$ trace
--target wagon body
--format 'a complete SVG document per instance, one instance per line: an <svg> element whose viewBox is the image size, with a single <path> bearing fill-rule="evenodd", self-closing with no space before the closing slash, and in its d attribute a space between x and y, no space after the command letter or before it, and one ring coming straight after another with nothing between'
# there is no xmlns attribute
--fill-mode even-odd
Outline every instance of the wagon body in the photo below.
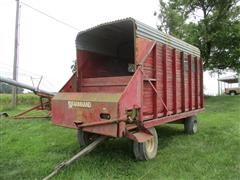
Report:
<svg viewBox="0 0 240 180"><path fill-rule="evenodd" d="M52 119L54 124L72 128L78 128L85 132L87 132L114 137L121 137L125 136L139 142L143 142L149 139L149 134L145 130L151 127L171 122L183 122L184 118L192 116L203 110L203 67L199 49L178 39L160 32L131 18L129 18L100 25L79 33L76 39L77 55L77 70L56 96L52 100Z"/></svg>

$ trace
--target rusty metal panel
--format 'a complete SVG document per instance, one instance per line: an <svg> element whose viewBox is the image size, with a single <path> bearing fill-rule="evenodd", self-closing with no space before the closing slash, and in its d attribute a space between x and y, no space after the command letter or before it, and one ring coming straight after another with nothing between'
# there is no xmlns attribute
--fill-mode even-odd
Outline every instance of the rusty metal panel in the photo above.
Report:
<svg viewBox="0 0 240 180"><path fill-rule="evenodd" d="M151 48L152 44L153 44L151 40L142 38L136 38L135 41L135 64L140 64L141 62L144 58L146 54L146 51Z"/></svg>
<svg viewBox="0 0 240 180"><path fill-rule="evenodd" d="M156 108L156 104L154 98L156 94L152 86L155 86L156 90L158 94L157 98L159 99L163 98L163 102L159 100L157 105L158 111L158 116L168 115L174 114L191 110L195 99L194 92L200 93L200 90L196 91L200 86L200 79L196 79L199 83L196 84L198 88L191 87L194 86L195 69L193 68L194 64L192 64L191 55L185 52L180 52L176 49L163 44L164 45L158 44L156 46L156 57L154 53L155 48L151 49L153 41L152 42L146 39L136 38L136 46L137 54L136 52L137 63L141 62L141 58L145 58L145 54L148 54L148 56L142 65L143 74L144 78L143 85L143 101L142 108L144 119L150 119L154 117L154 109ZM156 85L155 81L159 83L159 86L156 88ZM151 50L150 54L147 50L152 49ZM153 83L149 83L150 80ZM164 108L165 105L168 108ZM200 107L196 107L196 109Z"/></svg>
<svg viewBox="0 0 240 180"><path fill-rule="evenodd" d="M118 76L116 77L106 77L90 78L86 78L82 79L80 86L80 91L83 92L107 92L111 93L119 92L117 93L123 92L123 91L127 85L130 80L132 76Z"/></svg>
<svg viewBox="0 0 240 180"><path fill-rule="evenodd" d="M76 74L75 72L72 76L65 84L59 91L60 92L76 92L77 90L77 79Z"/></svg>
<svg viewBox="0 0 240 180"><path fill-rule="evenodd" d="M141 109L142 105L142 100L143 102L142 95L142 76L140 68L140 66L136 71L131 80L130 80L128 85L123 92L119 101L119 119L122 120L126 120L126 112L127 110L136 109ZM118 136L121 137L125 132L126 126L125 122L121 122L119 123Z"/></svg>
<svg viewBox="0 0 240 180"><path fill-rule="evenodd" d="M153 138L153 136L150 132L148 133L147 133L143 131L138 131L140 132L136 132L132 134L127 138L129 138L140 143L144 142L152 138Z"/></svg>
<svg viewBox="0 0 240 180"><path fill-rule="evenodd" d="M172 64L173 66L172 59L172 48L169 46L166 47L167 53L166 51L167 59L167 67L166 65L167 71L167 97L168 107L167 105L169 113L171 113L173 110L173 77Z"/></svg>
<svg viewBox="0 0 240 180"><path fill-rule="evenodd" d="M119 113L120 117L121 117L125 116L126 110L136 108L140 108L141 106L141 100L142 102L141 93L142 93L141 88L141 83L142 85L141 78L141 73L140 69L137 69L137 70L133 76L131 80L130 80L128 85L123 92L119 101Z"/></svg>
<svg viewBox="0 0 240 180"><path fill-rule="evenodd" d="M188 55L188 70L189 68L188 75L188 83L189 81L188 85L189 103L189 110L192 110L192 98L193 100L192 95L192 78L193 80L192 76L193 72L192 60L192 56L190 55Z"/></svg>
<svg viewBox="0 0 240 180"><path fill-rule="evenodd" d="M204 101L203 86L203 60L201 57L199 62L200 66L200 70L199 74L200 78L199 77L200 81L200 107L203 108L204 106Z"/></svg>
<svg viewBox="0 0 240 180"><path fill-rule="evenodd" d="M152 87L151 86L148 81L144 81L143 86L144 87L143 90L143 95L144 93L143 100L143 114L146 115L150 115L148 114L152 115L153 113L153 107L154 109L153 103L154 91Z"/></svg>
<svg viewBox="0 0 240 180"><path fill-rule="evenodd" d="M158 118L145 121L144 122L144 126L145 128L149 128L163 124L164 124L175 121L180 120L187 117L195 115L200 112L204 110L204 109L201 108L201 109L194 110L186 112L181 113L168 116L166 116Z"/></svg>
<svg viewBox="0 0 240 180"><path fill-rule="evenodd" d="M182 93L181 88L182 84L181 86L183 80L182 80L181 76L182 78L181 67L181 55L180 51L176 50L176 66L177 70L176 75L177 80L176 78L177 83L176 87L177 91L177 95L178 99L177 104L177 113L181 112L183 110L181 109L182 103Z"/></svg>
<svg viewBox="0 0 240 180"><path fill-rule="evenodd" d="M162 53L163 69L163 83L162 81L163 85L163 100L166 106L168 107L168 85L167 80L168 76L167 67L168 62L167 59L167 49L166 45L163 45L162 48ZM164 109L164 114L167 115L168 111L167 113L167 109Z"/></svg>
<svg viewBox="0 0 240 180"><path fill-rule="evenodd" d="M176 50L174 47L172 50L172 65L173 79L172 81L173 85L172 83L173 89L173 113L176 114L177 112L177 103L178 99L177 92L177 72L176 57Z"/></svg>
<svg viewBox="0 0 240 180"><path fill-rule="evenodd" d="M79 93L75 92L77 93L59 93L52 99L55 100L69 100L82 101L99 102L114 102L114 103L118 102L119 99L121 95L121 93Z"/></svg>
<svg viewBox="0 0 240 180"><path fill-rule="evenodd" d="M111 124L99 125L87 127L82 128L82 130L87 132L103 135L107 136L118 137L118 133L117 135L118 129L118 124L114 123L116 124Z"/></svg>
<svg viewBox="0 0 240 180"><path fill-rule="evenodd" d="M109 78L125 76L132 76L132 73L128 71L128 63L130 63L134 64L134 58L132 57L122 59L121 57L117 57L109 56L101 54L94 52L90 52L77 49L77 70L78 84L81 85L82 81L82 79L89 78L104 78L108 77ZM113 82L116 79L112 79ZM132 47L131 49L133 51L134 51Z"/></svg>
<svg viewBox="0 0 240 180"><path fill-rule="evenodd" d="M83 123L106 121L106 119L101 119L100 114L102 113L106 113L110 114L111 118L109 120L118 118L118 102L120 98L121 93L58 93L52 100L52 117L53 123L58 125L75 128L74 121L80 121Z"/></svg>

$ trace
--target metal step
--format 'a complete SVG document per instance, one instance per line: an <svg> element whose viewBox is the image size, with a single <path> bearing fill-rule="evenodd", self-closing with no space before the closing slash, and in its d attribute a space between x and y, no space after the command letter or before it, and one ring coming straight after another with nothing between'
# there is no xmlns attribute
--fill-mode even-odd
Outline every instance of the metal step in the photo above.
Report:
<svg viewBox="0 0 240 180"><path fill-rule="evenodd" d="M140 131L136 132L133 133L128 131L126 134L126 135L128 138L140 143L142 143L146 141L151 139L152 137L153 139L153 135L149 132L145 130L144 131Z"/></svg>

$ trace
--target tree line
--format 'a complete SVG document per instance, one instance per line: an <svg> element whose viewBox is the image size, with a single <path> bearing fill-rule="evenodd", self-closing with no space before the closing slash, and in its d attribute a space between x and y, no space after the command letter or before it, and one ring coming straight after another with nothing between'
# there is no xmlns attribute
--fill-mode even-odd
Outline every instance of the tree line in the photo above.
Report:
<svg viewBox="0 0 240 180"><path fill-rule="evenodd" d="M3 82L0 82L0 93L3 94L3 93L6 94L12 93L12 86L7 84ZM17 92L20 94L21 93L23 93L24 89L22 88L17 88Z"/></svg>
<svg viewBox="0 0 240 180"><path fill-rule="evenodd" d="M155 13L159 20L158 29L181 39L198 47L204 60L204 69L209 70L213 72L225 70L233 70L239 72L240 70L240 11L239 0L167 0L169 1L159 0L160 6L159 13Z"/></svg>

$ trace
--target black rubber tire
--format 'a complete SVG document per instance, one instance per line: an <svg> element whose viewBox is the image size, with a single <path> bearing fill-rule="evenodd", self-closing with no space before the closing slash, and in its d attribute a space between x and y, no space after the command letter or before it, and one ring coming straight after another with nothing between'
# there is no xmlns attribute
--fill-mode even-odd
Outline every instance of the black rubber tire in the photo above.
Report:
<svg viewBox="0 0 240 180"><path fill-rule="evenodd" d="M158 136L156 131L155 128L153 128L147 129L152 133L153 137L152 139L142 143L139 143L135 141L133 141L133 151L134 155L137 160L149 160L155 158L157 154L158 146ZM148 148L149 147L151 148Z"/></svg>
<svg viewBox="0 0 240 180"><path fill-rule="evenodd" d="M197 117L196 116L192 116L187 118L184 120L184 132L187 134L193 134L197 133L197 125L198 125L197 121Z"/></svg>
<svg viewBox="0 0 240 180"><path fill-rule="evenodd" d="M80 129L78 129L77 132L77 139L80 146L86 146L93 142L98 136L98 135L93 133L85 132Z"/></svg>
<svg viewBox="0 0 240 180"><path fill-rule="evenodd" d="M134 141L133 142L133 151L134 155L137 160L144 160L143 154L141 152L140 154L140 149L139 144L141 144Z"/></svg>
<svg viewBox="0 0 240 180"><path fill-rule="evenodd" d="M230 94L230 96L235 96L236 94L236 92L235 91L231 91Z"/></svg>
<svg viewBox="0 0 240 180"><path fill-rule="evenodd" d="M8 113L4 112L0 112L0 118L3 117L4 118L9 117Z"/></svg>

